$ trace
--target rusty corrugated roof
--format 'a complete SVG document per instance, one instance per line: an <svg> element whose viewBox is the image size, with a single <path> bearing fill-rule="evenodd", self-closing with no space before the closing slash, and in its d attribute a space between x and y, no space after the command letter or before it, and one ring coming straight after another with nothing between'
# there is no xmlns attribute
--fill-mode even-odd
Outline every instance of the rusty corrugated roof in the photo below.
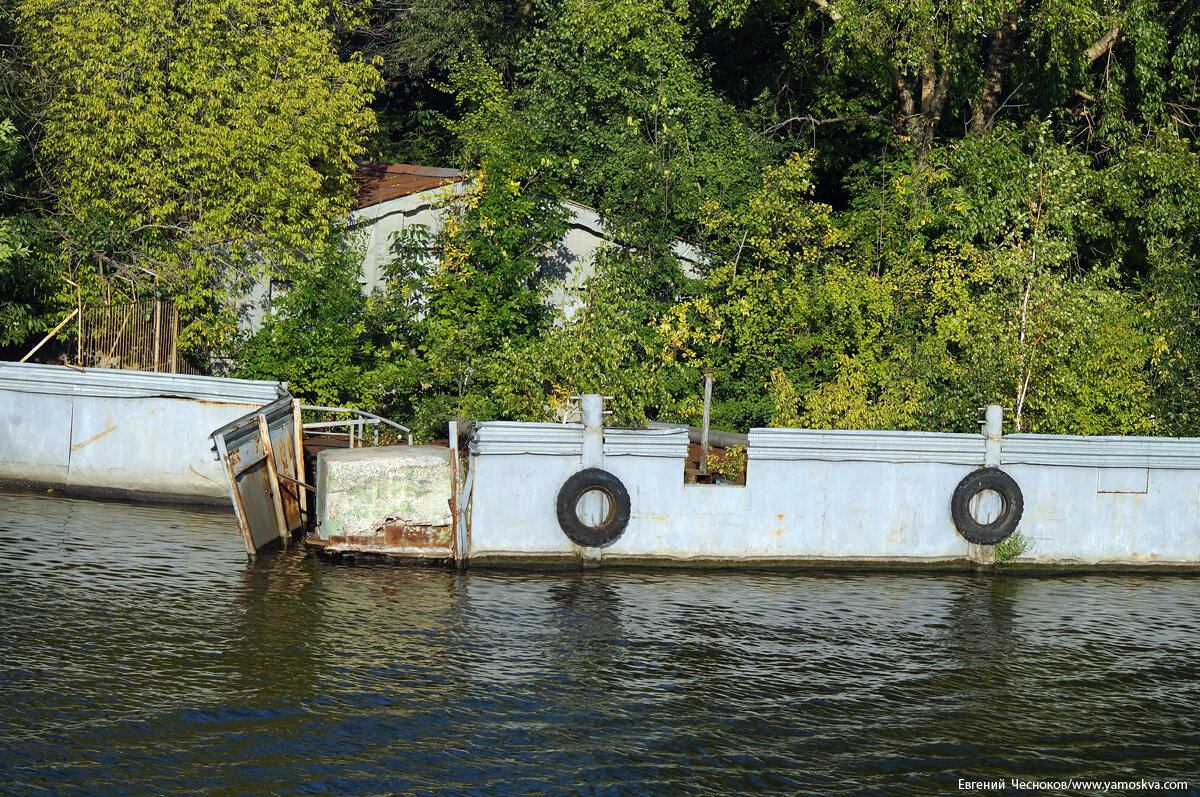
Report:
<svg viewBox="0 0 1200 797"><path fill-rule="evenodd" d="M425 167L408 164L394 164L364 161L358 164L353 176L360 188L356 208L361 209L384 202L435 188L464 179L464 173L456 169Z"/></svg>

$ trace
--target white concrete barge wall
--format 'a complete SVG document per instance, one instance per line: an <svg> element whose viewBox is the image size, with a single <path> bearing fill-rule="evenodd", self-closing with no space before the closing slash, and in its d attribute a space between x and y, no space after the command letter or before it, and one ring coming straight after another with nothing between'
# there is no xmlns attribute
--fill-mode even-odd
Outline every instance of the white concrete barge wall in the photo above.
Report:
<svg viewBox="0 0 1200 797"><path fill-rule="evenodd" d="M573 559L617 563L868 563L971 566L989 559L988 549L972 545L958 534L950 514L950 498L959 480L985 463L985 438L981 435L899 432L756 429L749 434L747 486L684 485L685 431L605 429L603 467L622 480L631 497L631 518L622 536L603 548L587 549L573 544L559 528L554 508L559 487L581 467L582 425L487 423L478 426L472 449L473 485L467 553L472 562L560 562ZM1025 514L1018 528L1029 544L1018 565L1166 565L1200 567L1200 440L1015 435L1002 439L1002 467L1016 479L1024 494Z"/></svg>
<svg viewBox="0 0 1200 797"><path fill-rule="evenodd" d="M80 494L207 503L228 505L230 500L221 466L213 454L209 432L279 397L284 391L278 383L185 375L5 362L0 364L0 484L59 489Z"/></svg>

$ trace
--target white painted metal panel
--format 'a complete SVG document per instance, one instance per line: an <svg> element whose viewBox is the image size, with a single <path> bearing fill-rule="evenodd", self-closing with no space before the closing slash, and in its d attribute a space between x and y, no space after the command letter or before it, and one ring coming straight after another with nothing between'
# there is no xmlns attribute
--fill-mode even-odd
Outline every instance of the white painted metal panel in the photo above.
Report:
<svg viewBox="0 0 1200 797"><path fill-rule="evenodd" d="M104 369L84 369L24 363L0 363L0 481L62 487L70 491L119 496L222 503L229 501L220 464L213 455L208 432L287 393L278 383Z"/></svg>
<svg viewBox="0 0 1200 797"><path fill-rule="evenodd" d="M71 396L57 395L41 395L32 400L27 395L9 391L0 382L0 480L50 485L66 485L70 460L72 407L74 400Z"/></svg>
<svg viewBox="0 0 1200 797"><path fill-rule="evenodd" d="M1200 438L1189 438L1049 435L1015 434L1003 437L1002 456L1004 463L1056 466L1186 469L1200 470Z"/></svg>
<svg viewBox="0 0 1200 797"><path fill-rule="evenodd" d="M967 560L972 548L956 531L950 513L950 498L959 481L983 462L983 436L880 432L815 432L811 430L752 430L746 487L683 484L682 444L656 431L605 430L604 467L623 481L631 497L631 519L623 536L587 557L594 560L847 561L930 563ZM1054 438L1025 439L1022 457L1039 459L1040 465L1008 461L1011 438L1004 438L1002 467L1015 478L1023 491L1025 511L1019 529L1031 547L1018 561L1047 565L1068 564L1200 565L1200 440L1067 438L1058 453L1049 446ZM554 425L485 424L477 440L470 554L521 557L581 554L559 529L554 509L558 488L581 467L575 428Z"/></svg>
<svg viewBox="0 0 1200 797"><path fill-rule="evenodd" d="M228 498L224 475L212 452L209 430L227 421L230 415L251 411L256 405L224 403L215 404L166 398L92 398L76 399L71 424L70 485L168 495L178 493L221 501Z"/></svg>
<svg viewBox="0 0 1200 797"><path fill-rule="evenodd" d="M753 460L785 460L871 461L901 463L916 462L937 462L949 464L982 465L984 458L984 439L982 435L887 431L828 430L757 428L749 432L749 457Z"/></svg>
<svg viewBox="0 0 1200 797"><path fill-rule="evenodd" d="M281 395L282 387L275 382L115 369L84 368L26 363L0 362L0 390L37 394L84 396L104 398L130 398L167 397L226 403L261 405L273 401Z"/></svg>

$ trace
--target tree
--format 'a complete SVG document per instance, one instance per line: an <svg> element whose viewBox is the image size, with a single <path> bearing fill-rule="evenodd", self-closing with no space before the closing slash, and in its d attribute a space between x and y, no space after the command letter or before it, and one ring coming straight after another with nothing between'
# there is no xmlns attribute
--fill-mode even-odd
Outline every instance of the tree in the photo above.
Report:
<svg viewBox="0 0 1200 797"><path fill-rule="evenodd" d="M18 0L19 24L25 46L24 57L40 135L36 154L57 223L60 255L74 277L116 285L125 280L134 292L153 290L174 297L190 322L181 340L198 350L221 345L231 329L221 301L247 273L288 267L325 246L329 219L346 214L355 189L348 170L374 120L368 105L378 80L374 68L360 59L338 60L334 29L361 11L362 6L314 0L191 2L154 0L144 3Z"/></svg>
<svg viewBox="0 0 1200 797"><path fill-rule="evenodd" d="M57 273L45 260L37 257L32 244L37 233L32 216L17 197L16 163L21 156L21 142L13 122L0 112L0 347L20 344L43 327L45 311L52 305L56 292Z"/></svg>
<svg viewBox="0 0 1200 797"><path fill-rule="evenodd" d="M0 347L21 346L29 338L58 322L59 299L63 286L59 281L59 270L44 255L41 244L44 236L44 221L37 213L38 199L29 180L30 148L28 140L13 119L27 120L9 94L13 87L6 84L13 64L10 54L15 45L7 5L0 5Z"/></svg>
<svg viewBox="0 0 1200 797"><path fill-rule="evenodd" d="M947 240L928 241L907 223L912 217L905 208L858 230L812 198L812 155L795 157L764 174L762 187L744 206L727 209L712 204L709 223L720 240L719 261L709 270L703 294L672 309L660 327L668 355L696 368L714 370L718 376L713 413L718 425L739 428L780 422L839 428L912 428L921 426L925 402L948 367L946 347L963 335L960 312L971 286L987 279L986 267L973 248ZM929 195L902 181L895 189L908 201Z"/></svg>
<svg viewBox="0 0 1200 797"><path fill-rule="evenodd" d="M667 242L677 235L693 240L700 234L699 207L708 199L723 197L727 202L752 190L764 161L763 141L753 136L733 108L707 87L702 69L690 58L683 11L662 0L568 0L553 20L521 51L514 92L523 116L541 130L546 149L576 164L564 180L573 199L595 205L618 236L635 246L648 242Z"/></svg>
<svg viewBox="0 0 1200 797"><path fill-rule="evenodd" d="M361 253L346 242L344 231L334 230L331 237L340 244L329 248L320 257L300 264L295 270L295 280L264 318L261 328L238 345L238 378L284 380L293 394L311 404L376 409L381 395L373 373L377 363L377 346L368 311L368 302L359 285Z"/></svg>
<svg viewBox="0 0 1200 797"><path fill-rule="evenodd" d="M398 241L397 256L388 267L388 295L381 307L382 323L405 335L390 350L396 380L407 392L408 417L423 434L431 431L455 414L482 419L491 417L487 361L505 345L519 345L546 329L552 316L544 301L543 258L566 231L566 212L559 200L558 179L565 165L542 149L539 130L518 114L500 75L478 54L458 66L451 79L465 114L451 127L462 143L464 158L474 166L467 180L443 194L445 213L442 227L419 240Z"/></svg>
<svg viewBox="0 0 1200 797"><path fill-rule="evenodd" d="M759 41L773 41L775 49L761 55L783 67L761 87L773 95L780 120L770 127L774 132L795 125L811 130L890 125L912 146L919 163L939 139L983 134L1002 119L1020 123L1049 117L1085 140L1099 135L1101 148L1130 123L1161 122L1169 108L1195 122L1194 80L1196 68L1197 16L1188 1L1163 3L1135 0L1113 3L1090 0L1063 3L1022 0L970 0L960 3L940 3L929 0L819 0L748 3L743 0L709 0L711 24L718 27L756 26ZM834 153L849 151L858 159L867 153L845 139L829 142Z"/></svg>
<svg viewBox="0 0 1200 797"><path fill-rule="evenodd" d="M1088 434L1149 432L1151 334L1139 309L1140 295L1120 286L1117 273L1122 257L1109 246L1114 230L1104 212L1113 176L1093 169L1088 158L1055 141L1048 124L1032 124L1020 130L1004 124L984 137L971 138L930 155L931 162L946 175L941 201L928 206L929 229L981 251L990 273L986 282L968 296L959 309L967 334L953 351L958 367L927 403L929 411L945 425L967 430L981 404L998 402L1009 408L1015 430Z"/></svg>

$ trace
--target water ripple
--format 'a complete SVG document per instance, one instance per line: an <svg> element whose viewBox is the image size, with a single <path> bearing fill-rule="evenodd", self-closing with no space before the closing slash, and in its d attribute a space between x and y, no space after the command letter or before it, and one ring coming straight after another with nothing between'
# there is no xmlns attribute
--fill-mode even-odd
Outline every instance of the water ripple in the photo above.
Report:
<svg viewBox="0 0 1200 797"><path fill-rule="evenodd" d="M788 794L826 791L904 794L955 792L960 778L1135 778L1191 780L1199 794L1200 578L1121 574L1046 578L903 574L707 572L505 573L330 565L296 552L247 563L231 514L0 492L0 791L16 794L202 793L207 794Z"/></svg>

